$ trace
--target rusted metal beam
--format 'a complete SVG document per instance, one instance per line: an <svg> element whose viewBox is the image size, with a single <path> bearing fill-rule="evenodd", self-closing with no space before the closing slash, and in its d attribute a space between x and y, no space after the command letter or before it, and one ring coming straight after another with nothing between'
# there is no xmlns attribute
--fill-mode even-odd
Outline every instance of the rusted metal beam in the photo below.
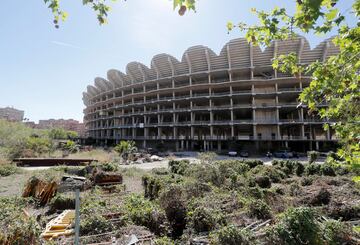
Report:
<svg viewBox="0 0 360 245"><path fill-rule="evenodd" d="M72 166L87 165L91 163L92 162L97 162L97 160L95 159L80 159L60 158L17 158L13 160L17 165L18 166L56 166L61 165Z"/></svg>

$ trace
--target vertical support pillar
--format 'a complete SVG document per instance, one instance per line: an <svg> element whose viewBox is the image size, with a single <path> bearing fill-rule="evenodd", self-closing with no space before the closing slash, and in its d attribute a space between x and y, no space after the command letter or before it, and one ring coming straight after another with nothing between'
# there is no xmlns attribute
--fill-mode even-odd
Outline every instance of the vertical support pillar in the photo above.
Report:
<svg viewBox="0 0 360 245"><path fill-rule="evenodd" d="M220 153L221 149L221 142L222 141L218 140L217 145L218 150Z"/></svg>
<svg viewBox="0 0 360 245"><path fill-rule="evenodd" d="M317 151L319 151L319 141L317 141L315 142L316 150Z"/></svg>

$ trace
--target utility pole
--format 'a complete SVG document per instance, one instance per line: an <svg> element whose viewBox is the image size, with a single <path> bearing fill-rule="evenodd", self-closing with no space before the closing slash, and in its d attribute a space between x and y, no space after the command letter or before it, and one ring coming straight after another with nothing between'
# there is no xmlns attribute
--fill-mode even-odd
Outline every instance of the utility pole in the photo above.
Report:
<svg viewBox="0 0 360 245"><path fill-rule="evenodd" d="M75 240L74 244L77 245L79 245L79 239L80 221L80 190L78 189L76 189L75 194Z"/></svg>

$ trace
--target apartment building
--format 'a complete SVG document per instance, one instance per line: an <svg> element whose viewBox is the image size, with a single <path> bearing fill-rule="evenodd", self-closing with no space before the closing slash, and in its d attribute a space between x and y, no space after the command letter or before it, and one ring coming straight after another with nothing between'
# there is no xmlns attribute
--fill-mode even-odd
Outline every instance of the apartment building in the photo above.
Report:
<svg viewBox="0 0 360 245"><path fill-rule="evenodd" d="M306 65L316 60L323 61L339 51L330 40L325 40L312 49L304 37L299 36L292 39L281 41L275 41L268 47L263 50L241 38L232 40L223 47L219 55L206 46L195 46L186 50L180 61L168 54L160 54L153 57L150 68L138 62L130 62L126 68L126 74L114 69L108 71L107 78L96 78L94 85L87 86L87 91L83 93L84 108L84 118L87 134L99 144L114 144L122 140L134 140L140 147L155 147L160 144L173 150L222 150L235 148L255 152L288 148L298 151L330 149L337 143L333 130L324 131L323 127L324 123L331 123L309 113L307 106L299 103L298 97L302 90L309 85L312 78L303 74L298 77L276 71L272 67L271 60L279 55L293 52L297 54L299 64Z"/></svg>
<svg viewBox="0 0 360 245"><path fill-rule="evenodd" d="M22 122L24 118L24 111L16 109L12 107L3 107L5 108L0 108L0 119L4 119L9 121Z"/></svg>
<svg viewBox="0 0 360 245"><path fill-rule="evenodd" d="M84 136L86 132L85 131L85 125L76 120L72 119L48 119L44 120L39 120L39 123L35 125L36 128L43 129L59 128L63 128L63 129L77 132L79 135L80 136Z"/></svg>

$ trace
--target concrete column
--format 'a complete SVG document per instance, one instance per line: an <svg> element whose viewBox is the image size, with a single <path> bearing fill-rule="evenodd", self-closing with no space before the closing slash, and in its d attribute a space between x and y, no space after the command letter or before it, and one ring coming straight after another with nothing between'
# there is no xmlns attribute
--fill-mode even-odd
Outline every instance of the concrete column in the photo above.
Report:
<svg viewBox="0 0 360 245"><path fill-rule="evenodd" d="M221 141L218 141L217 144L218 151L221 151Z"/></svg>
<svg viewBox="0 0 360 245"><path fill-rule="evenodd" d="M303 140L305 137L305 128L303 124L301 126L301 136Z"/></svg>
<svg viewBox="0 0 360 245"><path fill-rule="evenodd" d="M256 125L253 125L253 135L254 139L257 139L257 134Z"/></svg>
<svg viewBox="0 0 360 245"><path fill-rule="evenodd" d="M280 139L281 139L281 136L280 125L277 125L277 138Z"/></svg>
<svg viewBox="0 0 360 245"><path fill-rule="evenodd" d="M285 141L285 147L288 148L288 141Z"/></svg>
<svg viewBox="0 0 360 245"><path fill-rule="evenodd" d="M235 137L234 130L234 125L231 125L231 137Z"/></svg>
<svg viewBox="0 0 360 245"><path fill-rule="evenodd" d="M213 111L210 111L210 122L212 125L213 121Z"/></svg>
<svg viewBox="0 0 360 245"><path fill-rule="evenodd" d="M186 150L189 150L189 141L187 139L186 144Z"/></svg>
<svg viewBox="0 0 360 245"><path fill-rule="evenodd" d="M191 126L191 139L194 139L194 128L195 127Z"/></svg>
<svg viewBox="0 0 360 245"><path fill-rule="evenodd" d="M331 140L331 136L330 129L331 128L327 129L326 134L327 132L327 140Z"/></svg>
<svg viewBox="0 0 360 245"><path fill-rule="evenodd" d="M179 151L179 141L176 141L175 145L176 151ZM183 149L181 146L181 151Z"/></svg>
<svg viewBox="0 0 360 245"><path fill-rule="evenodd" d="M229 81L232 82L232 74L233 73L229 72Z"/></svg>
<svg viewBox="0 0 360 245"><path fill-rule="evenodd" d="M278 92L278 83L275 83L275 91Z"/></svg>
<svg viewBox="0 0 360 245"><path fill-rule="evenodd" d="M143 140L143 148L146 148L146 140Z"/></svg>
<svg viewBox="0 0 360 245"><path fill-rule="evenodd" d="M210 136L212 140L213 137L213 126L210 126Z"/></svg>
<svg viewBox="0 0 360 245"><path fill-rule="evenodd" d="M233 92L233 88L234 87L230 86L230 94L234 93Z"/></svg>
<svg viewBox="0 0 360 245"><path fill-rule="evenodd" d="M276 108L276 119L278 123L280 121L279 114L279 108Z"/></svg>
<svg viewBox="0 0 360 245"><path fill-rule="evenodd" d="M317 151L319 151L319 141L317 141L315 142L316 150Z"/></svg>

